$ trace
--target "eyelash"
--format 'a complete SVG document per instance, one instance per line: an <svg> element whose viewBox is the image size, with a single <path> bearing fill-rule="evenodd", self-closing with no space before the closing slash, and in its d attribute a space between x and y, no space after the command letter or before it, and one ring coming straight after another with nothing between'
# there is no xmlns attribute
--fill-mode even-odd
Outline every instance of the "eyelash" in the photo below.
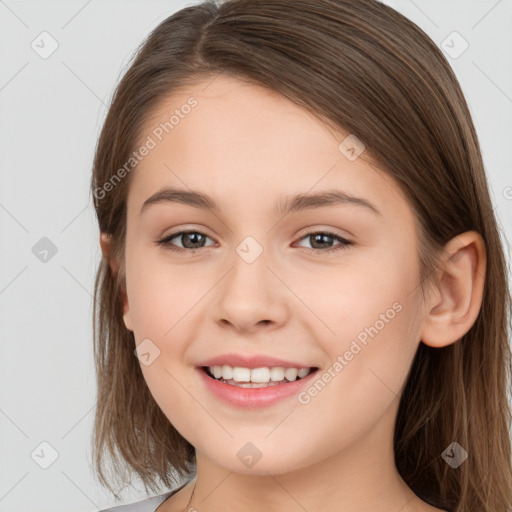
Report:
<svg viewBox="0 0 512 512"><path fill-rule="evenodd" d="M316 253L332 253L341 250L349 249L353 242L345 239L334 233L327 231L312 231L304 235L299 239L301 240L316 234L326 235L339 241L340 243L333 247L326 249L304 248L306 251ZM177 247L169 241L184 234L199 234L205 237L210 238L207 234L197 230L189 230L187 231L179 231L171 234L156 242L157 244L169 250L180 253L187 252L194 254L201 249L206 248L206 247L195 248L195 249Z"/></svg>

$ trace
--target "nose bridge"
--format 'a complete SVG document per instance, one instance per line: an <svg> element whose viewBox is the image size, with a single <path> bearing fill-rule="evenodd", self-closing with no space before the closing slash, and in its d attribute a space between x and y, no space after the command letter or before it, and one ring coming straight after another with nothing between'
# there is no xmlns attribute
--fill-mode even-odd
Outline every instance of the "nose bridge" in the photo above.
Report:
<svg viewBox="0 0 512 512"><path fill-rule="evenodd" d="M235 248L229 259L230 270L222 281L220 298L218 304L219 309L217 313L218 320L224 320L241 329L250 329L261 323L282 323L287 315L287 307L285 294L285 288L275 276L275 270L271 271L273 258L271 252L256 237L249 235L244 238Z"/></svg>
<svg viewBox="0 0 512 512"><path fill-rule="evenodd" d="M270 294L268 288L270 270L266 267L270 265L271 256L266 247L253 236L249 235L244 238L234 249L234 253L230 258L231 271L228 275L226 284L227 288L226 292L235 294L237 296L246 300L248 296L254 296L254 301L260 297L267 296L267 301Z"/></svg>

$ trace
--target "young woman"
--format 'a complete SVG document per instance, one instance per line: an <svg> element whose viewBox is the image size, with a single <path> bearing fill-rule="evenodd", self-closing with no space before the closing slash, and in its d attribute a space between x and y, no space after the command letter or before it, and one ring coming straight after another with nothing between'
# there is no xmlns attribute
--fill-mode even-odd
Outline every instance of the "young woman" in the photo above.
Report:
<svg viewBox="0 0 512 512"><path fill-rule="evenodd" d="M98 380L98 400L95 423L95 465L101 481L110 488L134 473L152 492L163 486L180 488L117 510L170 512L179 511L402 511L504 512L512 510L512 475L509 430L510 349L508 343L510 303L505 262L474 125L457 79L443 55L425 33L395 10L373 0L229 0L219 5L210 1L184 8L161 23L147 38L117 88L95 154L92 188L103 255L95 286L95 352ZM113 475L104 473L109 458Z"/></svg>

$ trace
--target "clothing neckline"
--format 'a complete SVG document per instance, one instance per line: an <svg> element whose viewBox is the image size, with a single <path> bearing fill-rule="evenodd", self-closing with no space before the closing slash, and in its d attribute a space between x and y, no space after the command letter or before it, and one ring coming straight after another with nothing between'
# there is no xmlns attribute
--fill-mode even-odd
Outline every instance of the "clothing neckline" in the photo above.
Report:
<svg viewBox="0 0 512 512"><path fill-rule="evenodd" d="M158 512L158 510L167 500L185 487L192 479L190 479L184 483L179 487L166 493L164 493L164 499L157 507L154 512Z"/></svg>

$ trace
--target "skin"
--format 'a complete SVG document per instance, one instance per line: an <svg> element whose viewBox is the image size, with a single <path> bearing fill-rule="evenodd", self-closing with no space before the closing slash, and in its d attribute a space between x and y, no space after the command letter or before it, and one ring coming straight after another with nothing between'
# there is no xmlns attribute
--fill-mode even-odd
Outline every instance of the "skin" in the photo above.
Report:
<svg viewBox="0 0 512 512"><path fill-rule="evenodd" d="M132 175L127 203L126 276L124 323L133 332L137 346L148 337L161 353L149 366L140 365L152 395L176 429L195 446L197 457L197 484L192 505L196 511L355 511L410 512L439 510L421 501L406 485L395 468L392 439L400 395L420 341L436 348L456 342L473 325L481 304L486 253L481 237L475 232L463 233L446 245L442 270L424 302L420 294L416 223L411 208L392 179L373 164L366 152L351 162L337 147L348 134L334 129L279 94L235 79L222 76L200 82L165 99L148 119L141 140L193 95L199 103L138 165ZM365 328L373 325L396 302L403 307L308 404L301 404L295 396L263 409L249 410L228 405L209 394L194 367L205 359L225 353L264 354L301 361L324 372ZM274 204L285 195L339 189L372 202L382 215L355 205L332 205L281 216L273 212ZM210 195L220 207L220 213L179 203L164 202L152 205L139 215L143 202L164 185L197 190ZM175 253L155 242L183 229L196 229L210 237L199 240L197 252ZM193 482L159 506L158 512L181 511L188 505ZM263 247L263 253L249 265L235 250L250 235ZM240 462L236 452L249 441L263 453L261 459L250 469ZM354 243L330 254L324 251L341 243L330 237L322 247L307 233L322 233L326 229ZM120 265L111 258L108 238L101 236L102 249L115 271ZM179 248L196 241L185 236L172 239Z"/></svg>

